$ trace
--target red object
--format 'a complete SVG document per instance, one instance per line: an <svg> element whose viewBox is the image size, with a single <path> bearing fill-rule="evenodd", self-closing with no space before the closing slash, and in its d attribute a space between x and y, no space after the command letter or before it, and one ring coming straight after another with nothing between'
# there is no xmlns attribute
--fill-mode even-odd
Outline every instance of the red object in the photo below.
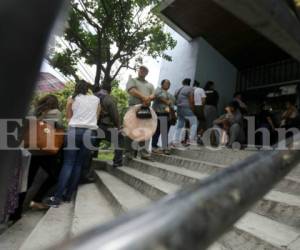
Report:
<svg viewBox="0 0 300 250"><path fill-rule="evenodd" d="M41 72L38 80L37 87L36 91L38 92L47 93L51 93L62 89L65 87L64 83L54 76L52 74L44 72Z"/></svg>

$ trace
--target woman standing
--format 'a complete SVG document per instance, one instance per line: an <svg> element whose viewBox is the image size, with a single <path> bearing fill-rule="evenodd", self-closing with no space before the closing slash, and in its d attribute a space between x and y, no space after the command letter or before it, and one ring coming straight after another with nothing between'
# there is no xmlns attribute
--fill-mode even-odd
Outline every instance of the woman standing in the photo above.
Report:
<svg viewBox="0 0 300 250"><path fill-rule="evenodd" d="M207 82L204 88L206 96L206 104L204 108L204 113L206 124L206 129L212 128L213 126L214 120L216 120L218 115L217 109L219 100L219 96L218 92L214 89L214 82L210 81L208 82Z"/></svg>
<svg viewBox="0 0 300 250"><path fill-rule="evenodd" d="M34 209L46 209L49 207L42 203L42 199L46 196L52 187L56 184L60 169L59 164L60 152L54 155L50 155L46 154L42 151L38 150L31 150L31 158L28 175L27 184L27 191L31 188L34 182L36 175L41 167L48 175L41 185L39 189L32 199L30 207ZM61 113L59 109L59 103L57 97L53 95L47 95L42 98L36 103L35 108L33 115L39 122L42 121L52 124L56 127L61 125ZM19 195L19 204L14 214L11 215L10 219L15 221L21 218L23 210L23 206L27 193L28 192L24 192Z"/></svg>
<svg viewBox="0 0 300 250"><path fill-rule="evenodd" d="M73 96L68 99L67 107L68 131L66 137L66 146L64 149L64 160L62 169L60 173L57 189L55 195L46 200L46 205L53 207L58 207L62 201L70 201L73 195L77 189L80 177L82 166L86 158L88 158L91 153L90 147L93 145L91 141L94 133L98 129L97 122L100 111L100 101L96 96L88 94L89 88L89 84L84 81L80 81L76 84Z"/></svg>
<svg viewBox="0 0 300 250"><path fill-rule="evenodd" d="M169 80L166 79L161 82L161 88L157 88L153 105L153 109L154 109L158 117L158 123L156 131L152 139L152 152L155 153L163 153L168 154L168 135L171 124L170 121L172 112L174 111L174 104L175 100L174 96L169 93L168 91L170 87L171 84ZM158 147L158 141L161 134L162 146L163 151L160 151Z"/></svg>

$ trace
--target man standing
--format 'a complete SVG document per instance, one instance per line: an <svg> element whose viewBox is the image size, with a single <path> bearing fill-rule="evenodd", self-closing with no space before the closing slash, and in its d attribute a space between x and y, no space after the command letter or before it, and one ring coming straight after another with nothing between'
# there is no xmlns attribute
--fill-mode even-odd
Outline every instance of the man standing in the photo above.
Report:
<svg viewBox="0 0 300 250"><path fill-rule="evenodd" d="M140 66L138 73L138 77L133 79L129 79L126 88L129 95L129 107L131 107L138 104L142 104L143 106L150 107L151 103L155 98L155 91L154 86L145 79L149 72L148 68L144 66ZM132 149L132 140L126 136L126 156L127 160L131 160L132 158L136 156L136 152ZM145 142L139 142L139 146L143 148L140 152L141 158L145 160L151 160L149 151L147 150L149 145L149 141Z"/></svg>
<svg viewBox="0 0 300 250"><path fill-rule="evenodd" d="M120 131L121 127L121 123L119 114L116 100L111 94L111 85L104 85L98 93L96 93L96 96L99 97L101 105L101 110L99 118L98 125L100 130L104 135L106 140L111 142L114 146L115 151L114 152L113 167L121 167L123 164L123 152L121 149L123 142L123 137ZM101 138L99 142L100 145Z"/></svg>

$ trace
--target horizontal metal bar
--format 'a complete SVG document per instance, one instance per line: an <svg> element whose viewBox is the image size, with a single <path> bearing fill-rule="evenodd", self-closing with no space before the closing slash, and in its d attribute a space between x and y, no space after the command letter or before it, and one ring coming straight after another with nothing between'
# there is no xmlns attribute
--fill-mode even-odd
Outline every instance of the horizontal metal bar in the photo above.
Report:
<svg viewBox="0 0 300 250"><path fill-rule="evenodd" d="M286 82L274 83L265 85L261 85L257 84L257 86L253 87L248 87L247 90L251 90L260 89L272 87L283 86L295 84L299 84L300 82L300 78L299 80L287 81Z"/></svg>
<svg viewBox="0 0 300 250"><path fill-rule="evenodd" d="M300 155L298 151L292 150L284 151L265 151L254 155L218 173L199 183L177 193L169 196L156 204L145 209L122 217L113 222L97 228L75 239L51 249L74 250L115 250L192 249L205 249L226 231L230 230L233 224L250 209L253 204L260 199L297 164L300 162ZM294 146L299 150L300 142L298 135Z"/></svg>

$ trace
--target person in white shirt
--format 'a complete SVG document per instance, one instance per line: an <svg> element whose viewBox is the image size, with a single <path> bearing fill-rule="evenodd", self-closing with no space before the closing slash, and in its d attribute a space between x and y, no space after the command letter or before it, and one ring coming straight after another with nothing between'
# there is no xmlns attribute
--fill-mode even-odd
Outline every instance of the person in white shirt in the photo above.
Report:
<svg viewBox="0 0 300 250"><path fill-rule="evenodd" d="M89 94L89 84L82 80L76 84L73 96L69 98L67 105L67 111L66 109L68 124L68 131L66 137L66 146L64 149L64 160L62 169L60 173L59 179L55 195L46 200L46 205L53 207L58 207L62 201L70 201L73 195L76 191L79 183L82 167L86 158L90 157L91 151L88 147L92 145L92 137L98 128L97 123L100 110L100 101L98 97Z"/></svg>
<svg viewBox="0 0 300 250"><path fill-rule="evenodd" d="M195 104L194 112L197 118L199 123L198 128L198 135L201 136L202 136L203 133L205 128L205 124L204 107L206 99L206 95L204 89L203 90L200 86L200 84L198 81L194 81L194 106Z"/></svg>

